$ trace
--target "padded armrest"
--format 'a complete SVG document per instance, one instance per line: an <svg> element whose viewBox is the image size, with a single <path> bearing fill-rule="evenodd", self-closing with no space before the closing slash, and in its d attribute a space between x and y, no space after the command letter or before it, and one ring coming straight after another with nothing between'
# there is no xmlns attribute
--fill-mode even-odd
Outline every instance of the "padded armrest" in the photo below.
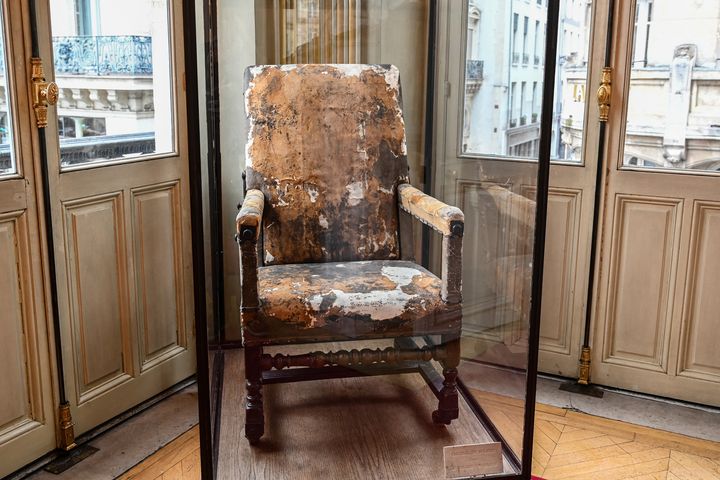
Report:
<svg viewBox="0 0 720 480"><path fill-rule="evenodd" d="M459 236L463 235L464 225L464 214L459 208L448 205L426 194L409 184L401 184L398 188L400 204L401 208L446 236L452 235Z"/></svg>
<svg viewBox="0 0 720 480"><path fill-rule="evenodd" d="M240 210L236 218L237 230L240 240L257 240L259 236L260 228L264 206L264 196L262 192L258 190L252 189L247 191Z"/></svg>
<svg viewBox="0 0 720 480"><path fill-rule="evenodd" d="M424 193L408 184L402 184L398 187L400 207L417 219L443 234L442 248L441 297L447 304L459 304L462 299L462 245L464 229L464 214L459 208L448 205Z"/></svg>

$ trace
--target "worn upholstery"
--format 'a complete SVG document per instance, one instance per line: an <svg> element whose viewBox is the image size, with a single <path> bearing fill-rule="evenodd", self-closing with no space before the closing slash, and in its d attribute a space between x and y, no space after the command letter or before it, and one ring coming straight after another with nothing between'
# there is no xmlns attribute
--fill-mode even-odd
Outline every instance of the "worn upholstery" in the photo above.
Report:
<svg viewBox="0 0 720 480"><path fill-rule="evenodd" d="M399 258L397 186L407 180L408 168L398 69L393 66L367 65L284 65L250 67L246 72L245 102L249 123L249 136L246 150L247 188L260 190L265 197L262 252L265 265L316 262L392 259Z"/></svg>
<svg viewBox="0 0 720 480"><path fill-rule="evenodd" d="M240 210L236 218L237 230L238 234L242 234L244 229L248 229L255 241L259 236L264 207L264 195L259 190L248 190Z"/></svg>
<svg viewBox="0 0 720 480"><path fill-rule="evenodd" d="M431 227L444 235L452 235L453 229L464 228L464 214L459 208L448 205L426 194L409 184L403 184L399 186L400 204L403 209Z"/></svg>
<svg viewBox="0 0 720 480"><path fill-rule="evenodd" d="M361 261L342 263L337 262L282 265L258 268L258 288L260 299L259 321L254 325L246 325L246 340L253 338L272 338L273 343L350 340L358 338L386 337L459 331L460 319L454 306L447 304L440 299L441 280L433 274L410 261Z"/></svg>

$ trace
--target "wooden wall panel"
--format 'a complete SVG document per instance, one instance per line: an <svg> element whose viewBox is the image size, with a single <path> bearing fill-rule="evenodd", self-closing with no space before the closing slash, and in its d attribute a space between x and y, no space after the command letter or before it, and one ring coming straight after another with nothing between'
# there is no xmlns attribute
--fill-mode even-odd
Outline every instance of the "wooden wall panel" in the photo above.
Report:
<svg viewBox="0 0 720 480"><path fill-rule="evenodd" d="M580 230L580 216L581 190L550 188L548 202L547 230L542 308L540 330L540 349L548 351L569 355L571 350L571 336L573 315L575 278L577 274L577 259Z"/></svg>
<svg viewBox="0 0 720 480"><path fill-rule="evenodd" d="M73 351L79 400L82 403L129 379L132 374L132 350L130 346L130 313L127 283L128 274L124 236L124 222L122 193L118 192L64 203L64 211L68 259L68 268L71 302L70 314L74 340Z"/></svg>
<svg viewBox="0 0 720 480"><path fill-rule="evenodd" d="M610 256L610 283L604 343L604 361L638 368L666 372L667 367L672 305L678 254L682 201L678 199L617 195L615 203L612 250Z"/></svg>
<svg viewBox="0 0 720 480"><path fill-rule="evenodd" d="M686 299L683 323L683 335L684 343L681 350L678 374L710 381L720 382L720 345L718 341L720 329L720 296L717 291L717 287L720 283L720 255L718 255L718 239L720 239L720 203L697 202L694 207L692 235Z"/></svg>
<svg viewBox="0 0 720 480"><path fill-rule="evenodd" d="M135 262L140 361L142 370L149 368L166 359L173 354L183 350L187 343L185 329L183 302L183 286L181 256L180 194L178 181L132 191L134 262Z"/></svg>
<svg viewBox="0 0 720 480"><path fill-rule="evenodd" d="M27 294L23 287L27 280L28 272L22 268L27 262L21 247L27 243L22 240L25 226L24 217L21 213L12 213L0 216L0 307L2 311L0 316L0 364L3 368L2 383L0 390L0 441L19 435L27 423L33 420L33 410L32 387L34 374L31 370L33 365L32 354L29 349L32 342L26 337L28 319L24 311L23 304L27 304Z"/></svg>

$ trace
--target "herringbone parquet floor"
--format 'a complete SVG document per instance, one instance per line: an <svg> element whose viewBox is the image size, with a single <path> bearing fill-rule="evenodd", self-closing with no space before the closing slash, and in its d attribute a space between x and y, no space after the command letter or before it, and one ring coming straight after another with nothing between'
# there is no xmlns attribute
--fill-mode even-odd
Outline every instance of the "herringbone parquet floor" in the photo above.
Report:
<svg viewBox="0 0 720 480"><path fill-rule="evenodd" d="M654 429L606 419L564 409L537 404L533 458L533 474L549 480L720 480L720 444ZM513 448L519 448L521 440L522 403L513 399L481 392L473 392Z"/></svg>
<svg viewBox="0 0 720 480"><path fill-rule="evenodd" d="M653 429L592 416L569 410L538 404L536 416L535 445L533 452L533 474L549 480L720 480L720 444ZM198 431L195 427L123 475L122 480L194 480L199 479L199 448ZM519 448L522 441L522 402L506 397L475 391L475 395L513 448Z"/></svg>

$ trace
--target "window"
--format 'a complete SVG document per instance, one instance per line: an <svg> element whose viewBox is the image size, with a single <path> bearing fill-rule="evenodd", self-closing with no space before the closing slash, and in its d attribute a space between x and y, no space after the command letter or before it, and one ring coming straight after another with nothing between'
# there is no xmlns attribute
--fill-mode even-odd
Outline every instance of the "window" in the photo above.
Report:
<svg viewBox="0 0 720 480"><path fill-rule="evenodd" d="M106 135L106 122L105 118L82 117L68 117L62 116L58 118L58 128L60 139L71 138L89 137Z"/></svg>
<svg viewBox="0 0 720 480"><path fill-rule="evenodd" d="M650 32L653 15L653 0L638 0L636 5L635 20L635 40L633 46L633 67L648 67L648 51L650 39Z"/></svg>
<svg viewBox="0 0 720 480"><path fill-rule="evenodd" d="M535 21L534 42L533 50L534 60L534 65L537 66L539 65L539 60L538 49L539 45L540 27L540 21Z"/></svg>
<svg viewBox="0 0 720 480"><path fill-rule="evenodd" d="M76 34L82 36L89 36L94 34L94 31L92 19L92 14L90 0L75 0L74 4L75 10Z"/></svg>
<svg viewBox="0 0 720 480"><path fill-rule="evenodd" d="M529 29L529 19L526 15L524 18L523 35L523 43L522 48L523 60L523 64L527 64L529 60L527 52L528 31Z"/></svg>
<svg viewBox="0 0 720 480"><path fill-rule="evenodd" d="M510 103L510 128L513 128L517 126L517 117L515 107L516 109L517 86L517 82L512 82L511 88Z"/></svg>
<svg viewBox="0 0 720 480"><path fill-rule="evenodd" d="M514 64L518 63L519 59L519 53L517 50L518 33L519 21L519 16L516 12L513 16L513 49L512 47L513 55L513 62Z"/></svg>
<svg viewBox="0 0 720 480"><path fill-rule="evenodd" d="M53 1L51 7L55 77L61 89L57 110L59 119L61 160L61 167L77 168L87 164L96 164L104 162L133 161L139 156L157 154L172 154L176 151L175 129L175 69L171 19L168 0L137 0L130 9L125 2L102 0L70 0L64 3ZM68 12L61 8L67 4Z"/></svg>
<svg viewBox="0 0 720 480"><path fill-rule="evenodd" d="M4 99L0 108L0 176L7 175L11 175L17 173L14 150L13 139L12 110L14 106L12 103L12 95L8 88L8 77L5 66L9 64L5 55L5 46L4 29L0 28L0 88L4 93ZM3 25L3 5L0 4L0 27Z"/></svg>

